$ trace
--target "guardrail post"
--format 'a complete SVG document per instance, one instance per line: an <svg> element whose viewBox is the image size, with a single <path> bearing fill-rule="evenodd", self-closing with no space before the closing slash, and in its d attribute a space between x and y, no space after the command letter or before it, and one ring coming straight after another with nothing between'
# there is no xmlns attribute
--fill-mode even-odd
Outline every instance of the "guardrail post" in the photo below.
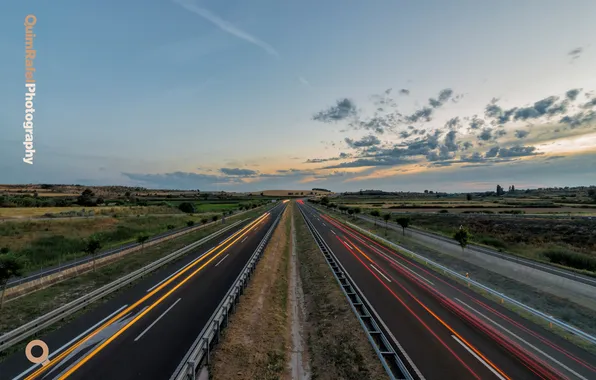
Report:
<svg viewBox="0 0 596 380"><path fill-rule="evenodd" d="M196 379L195 368L195 363L193 360L189 360L187 363L187 378L190 380L194 380Z"/></svg>

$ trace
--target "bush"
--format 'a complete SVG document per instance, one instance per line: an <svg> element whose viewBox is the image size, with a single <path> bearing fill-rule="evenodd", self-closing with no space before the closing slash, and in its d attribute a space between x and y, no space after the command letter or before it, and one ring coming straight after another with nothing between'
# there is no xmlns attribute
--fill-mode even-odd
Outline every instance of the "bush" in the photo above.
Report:
<svg viewBox="0 0 596 380"><path fill-rule="evenodd" d="M445 209L443 209L439 211L439 213L443 213L444 214L445 213L449 213L449 211Z"/></svg>
<svg viewBox="0 0 596 380"><path fill-rule="evenodd" d="M596 271L596 257L590 256L580 253L567 250L563 248L550 248L542 253L545 257L549 259L551 263L553 263L578 269L586 270L591 271Z"/></svg>
<svg viewBox="0 0 596 380"><path fill-rule="evenodd" d="M196 212L194 204L189 202L183 202L177 207L183 212L188 213L192 213Z"/></svg>
<svg viewBox="0 0 596 380"><path fill-rule="evenodd" d="M193 226L195 222L191 220L187 221L186 223L188 227L192 227Z"/></svg>
<svg viewBox="0 0 596 380"><path fill-rule="evenodd" d="M480 239L479 238L479 242L486 245L494 247L500 249L505 249L509 246L503 241L497 238L491 237L484 237Z"/></svg>
<svg viewBox="0 0 596 380"><path fill-rule="evenodd" d="M171 224L168 224L167 227L168 230L171 230L175 228L175 226Z"/></svg>
<svg viewBox="0 0 596 380"><path fill-rule="evenodd" d="M206 218L202 218L201 221L202 224L206 224L208 221L208 219Z"/></svg>

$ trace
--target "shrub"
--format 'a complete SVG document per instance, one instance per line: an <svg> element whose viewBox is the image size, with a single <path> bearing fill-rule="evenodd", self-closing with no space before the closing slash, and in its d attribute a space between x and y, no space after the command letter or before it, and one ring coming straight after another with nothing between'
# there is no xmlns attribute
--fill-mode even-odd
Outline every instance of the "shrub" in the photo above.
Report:
<svg viewBox="0 0 596 380"><path fill-rule="evenodd" d="M183 212L188 213L192 213L196 212L194 204L189 202L183 202L177 207Z"/></svg>
<svg viewBox="0 0 596 380"><path fill-rule="evenodd" d="M193 226L195 222L191 220L188 220L190 221L186 221L188 222L186 223L188 227L189 227Z"/></svg>
<svg viewBox="0 0 596 380"><path fill-rule="evenodd" d="M439 213L443 213L444 214L445 213L449 213L449 211L445 209L443 209L439 211Z"/></svg>
<svg viewBox="0 0 596 380"><path fill-rule="evenodd" d="M549 259L551 263L553 263L578 269L586 270L591 271L596 271L596 258L591 256L586 255L578 252L569 251L563 248L550 248L542 253L545 257Z"/></svg>
<svg viewBox="0 0 596 380"><path fill-rule="evenodd" d="M167 227L168 230L171 230L175 228L175 226L171 224L168 224Z"/></svg>
<svg viewBox="0 0 596 380"><path fill-rule="evenodd" d="M505 249L509 246L503 241L497 238L491 237L484 237L480 239L479 238L479 242L486 245L494 247L500 249Z"/></svg>

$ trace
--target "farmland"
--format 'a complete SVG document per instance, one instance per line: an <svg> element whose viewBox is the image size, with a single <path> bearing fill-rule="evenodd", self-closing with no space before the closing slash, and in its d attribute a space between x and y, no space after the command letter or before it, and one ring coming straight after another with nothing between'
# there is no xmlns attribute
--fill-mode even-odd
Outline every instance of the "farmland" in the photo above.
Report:
<svg viewBox="0 0 596 380"><path fill-rule="evenodd" d="M451 237L462 226L466 227L471 234L471 241L504 252L583 271L596 272L596 218L591 218L596 212L596 205L585 188L572 189L519 191L499 196L479 193L469 194L432 194L391 194L375 195L346 194L336 197L329 197L328 202L334 207L344 211L357 208L362 213L378 212L382 215L388 213L394 222L398 216L408 216L412 226Z"/></svg>

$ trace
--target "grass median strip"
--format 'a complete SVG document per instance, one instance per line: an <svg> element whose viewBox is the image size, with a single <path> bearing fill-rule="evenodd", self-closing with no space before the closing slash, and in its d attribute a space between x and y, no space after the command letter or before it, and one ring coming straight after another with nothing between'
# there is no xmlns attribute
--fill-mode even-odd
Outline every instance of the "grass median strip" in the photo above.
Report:
<svg viewBox="0 0 596 380"><path fill-rule="evenodd" d="M0 334L10 331L88 293L105 285L166 255L205 237L225 227L234 221L230 220L224 225L213 225L154 246L148 247L141 251L124 256L119 260L98 269L94 272L89 272L53 285L50 287L10 301L4 305L0 318ZM89 310L107 301L127 288L127 286L103 298L92 305L70 316L35 335L32 339L43 335L64 325ZM0 361L11 353L23 348L25 343L14 346L0 353ZM240 218L250 218L263 213L260 210L243 214ZM183 255L171 263L181 259L186 255Z"/></svg>
<svg viewBox="0 0 596 380"><path fill-rule="evenodd" d="M357 319L350 307L346 299L316 243L312 237L299 211L295 210L294 214L297 237L297 252L301 279L304 293L306 314L305 325L307 340L307 344L311 359L312 379L345 379L349 380L372 379L387 379L388 377Z"/></svg>
<svg viewBox="0 0 596 380"><path fill-rule="evenodd" d="M228 327L223 331L221 341L215 350L210 365L211 378L217 380L239 379L280 379L287 373L290 341L289 334L288 282L291 245L291 208L287 208L271 238L248 286L235 313L231 317Z"/></svg>

